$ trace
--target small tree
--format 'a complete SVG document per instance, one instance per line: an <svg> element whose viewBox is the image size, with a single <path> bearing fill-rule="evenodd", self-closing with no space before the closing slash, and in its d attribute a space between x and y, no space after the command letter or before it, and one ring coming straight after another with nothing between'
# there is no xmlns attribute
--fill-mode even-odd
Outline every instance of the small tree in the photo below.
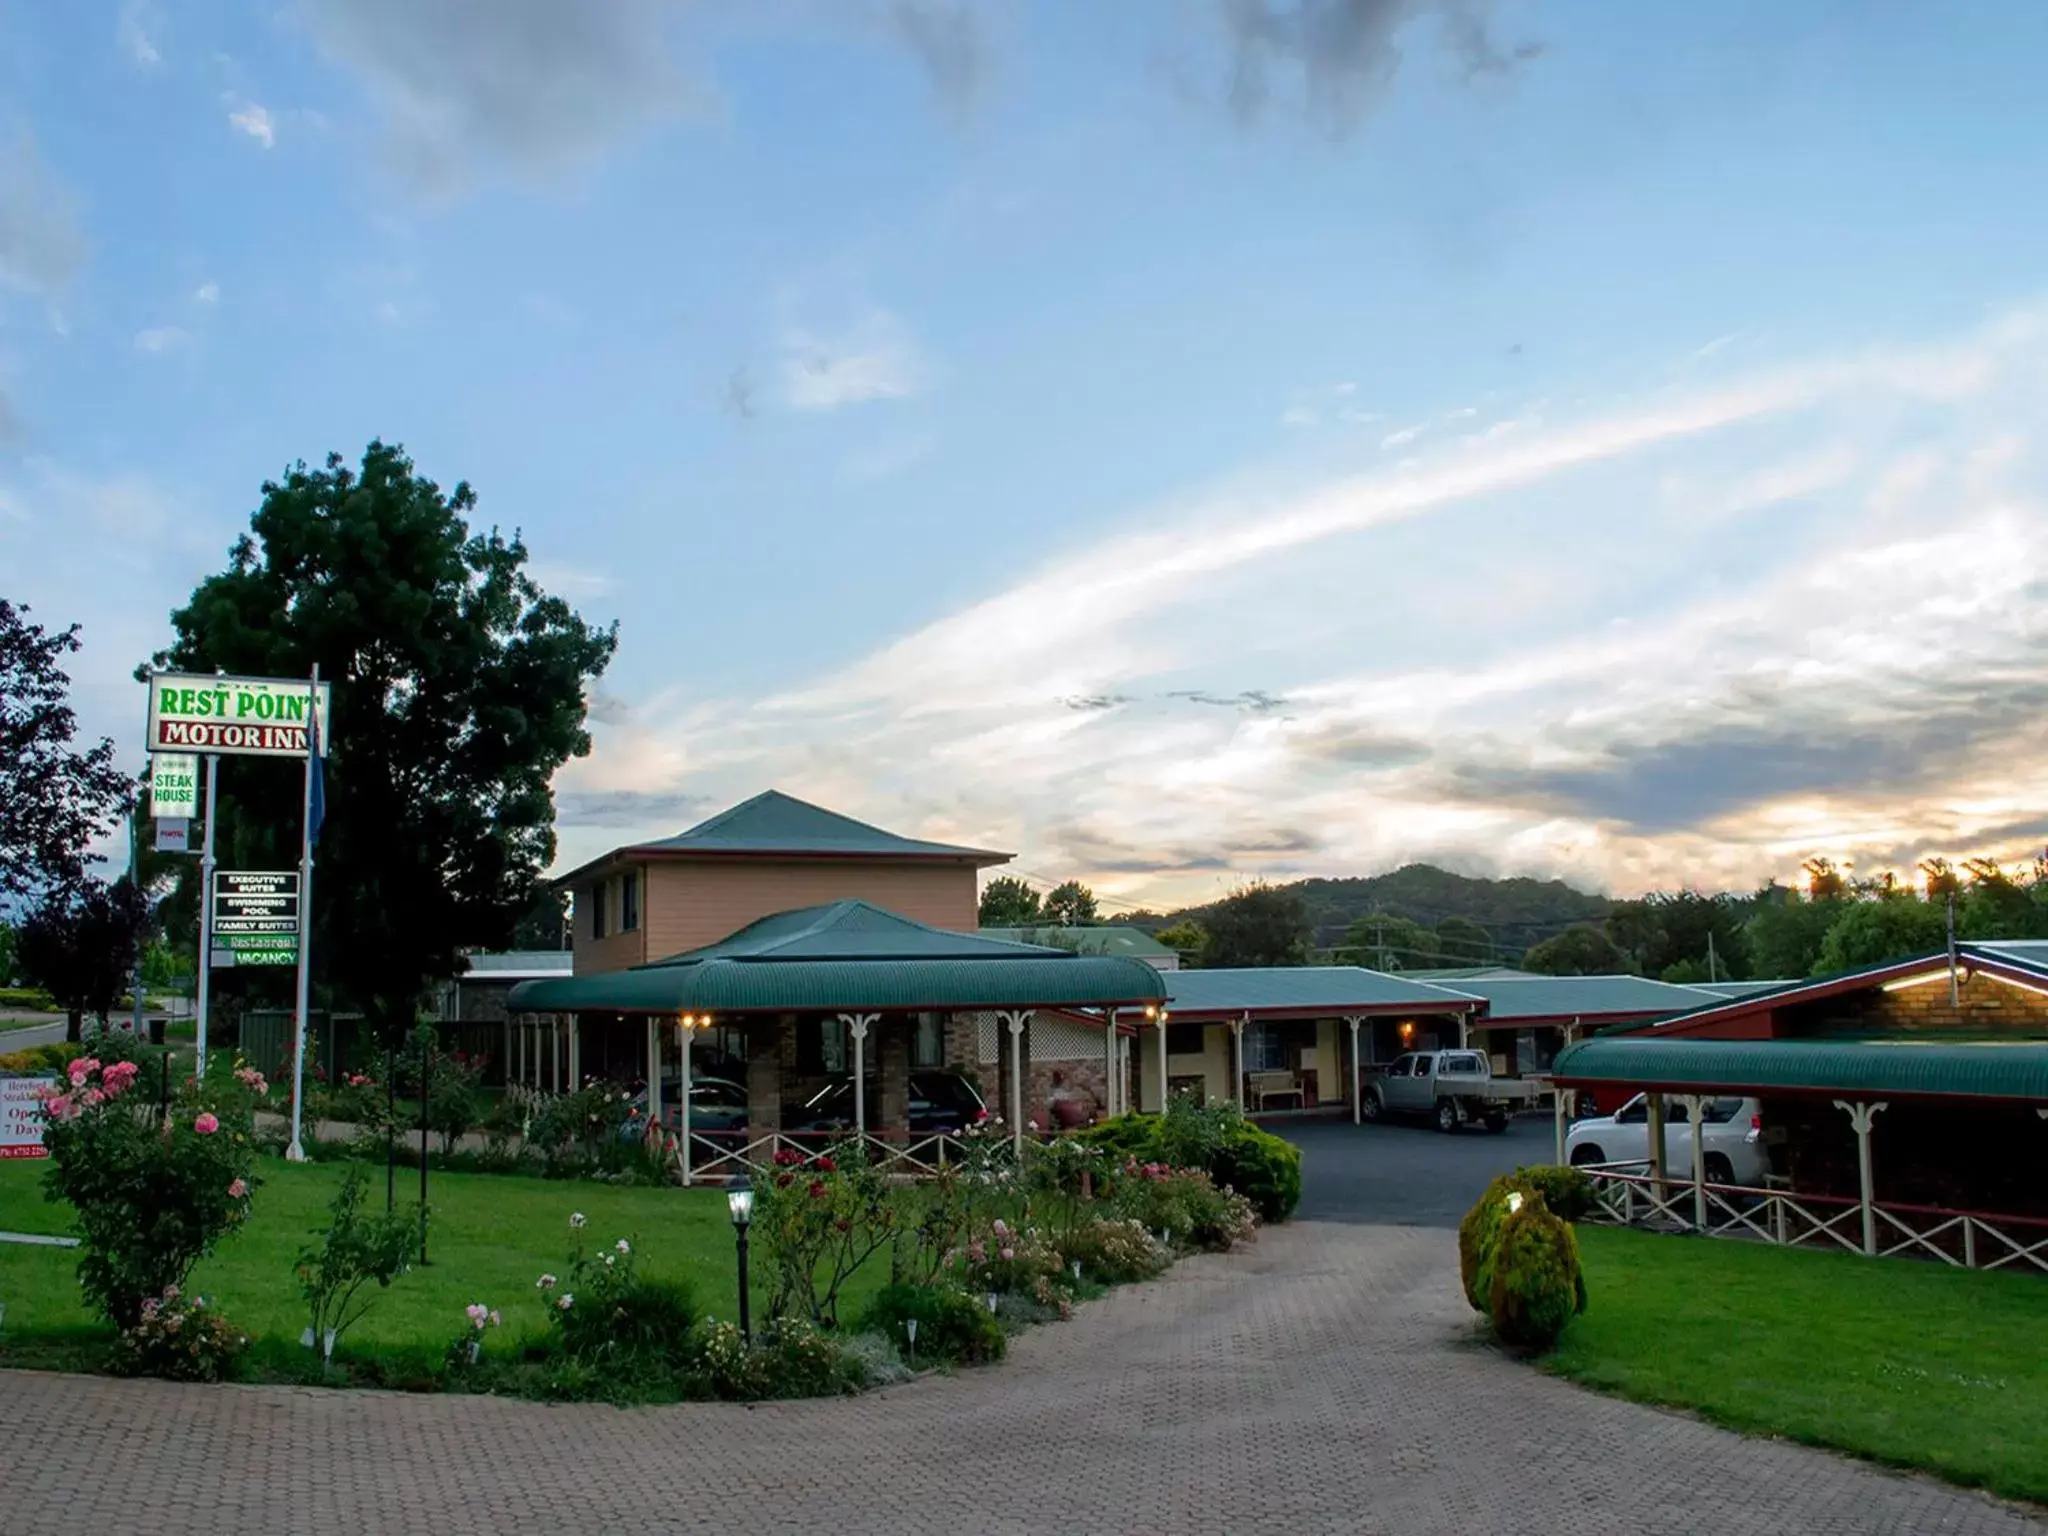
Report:
<svg viewBox="0 0 2048 1536"><path fill-rule="evenodd" d="M1200 922L1191 918L1185 918L1175 923L1157 930L1153 935L1156 940L1176 952L1184 966L1197 969L1201 966L1208 947L1208 933Z"/></svg>
<svg viewBox="0 0 2048 1536"><path fill-rule="evenodd" d="M80 1041L83 1017L91 1012L104 1024L132 976L141 939L151 920L148 898L124 877L110 884L85 876L75 883L50 889L22 926L19 965L34 984L44 987L67 1016L67 1040Z"/></svg>
<svg viewBox="0 0 2048 1536"><path fill-rule="evenodd" d="M371 1306L375 1293L362 1294L371 1283L383 1290L410 1267L409 1258L422 1221L419 1213L364 1214L363 1205L368 1181L361 1165L352 1163L330 1208L331 1219L318 1244L301 1250L296 1267L302 1293L308 1304L312 1342L326 1353Z"/></svg>
<svg viewBox="0 0 2048 1536"><path fill-rule="evenodd" d="M1038 893L1022 879L1012 876L999 876L989 881L981 893L978 921L981 927L1023 927L1044 921L1043 905Z"/></svg>

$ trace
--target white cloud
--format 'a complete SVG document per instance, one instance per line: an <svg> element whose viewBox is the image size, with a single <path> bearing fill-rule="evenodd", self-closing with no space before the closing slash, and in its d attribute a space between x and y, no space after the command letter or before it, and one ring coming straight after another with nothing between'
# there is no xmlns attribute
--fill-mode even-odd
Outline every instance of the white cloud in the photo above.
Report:
<svg viewBox="0 0 2048 1536"><path fill-rule="evenodd" d="M153 67L161 63L161 54L151 32L158 24L153 8L144 0L127 0L120 11L116 33L117 44L132 62L142 67Z"/></svg>
<svg viewBox="0 0 2048 1536"><path fill-rule="evenodd" d="M827 336L801 330L792 331L785 344L784 381L787 402L798 410L827 411L867 401L906 398L923 389L930 369L899 318L877 309L842 331Z"/></svg>
<svg viewBox="0 0 2048 1536"><path fill-rule="evenodd" d="M55 303L86 261L86 243L78 227L75 199L47 170L27 129L21 129L8 141L0 138L0 287L10 287Z"/></svg>
<svg viewBox="0 0 2048 1536"><path fill-rule="evenodd" d="M529 563L528 572L543 590L566 599L588 598L605 594L615 589L616 581L608 575L545 560L536 560Z"/></svg>
<svg viewBox="0 0 2048 1536"><path fill-rule="evenodd" d="M1426 424L1398 429L1385 435L1380 442L1381 449L1391 449L1409 444L1420 438L1427 429Z"/></svg>
<svg viewBox="0 0 2048 1536"><path fill-rule="evenodd" d="M1621 887L1758 880L1820 850L1880 861L1908 844L1962 853L2048 839L2048 460L2026 431L2048 401L2048 331L2042 311L2022 311L1952 344L1834 358L1589 415L1445 441L1418 464L1262 494L1241 489L1135 513L1130 523L832 673L753 701L665 696L598 728L598 756L571 779L727 800L772 782L889 822L1022 849L1024 865L1090 876L1112 893L1163 900L1203 896L1248 873L1359 872L1418 857L1570 875ZM590 851L568 826L564 857Z"/></svg>
<svg viewBox="0 0 2048 1536"><path fill-rule="evenodd" d="M220 288L216 282L208 281L196 288L193 298L197 303L210 306L218 303L220 296Z"/></svg>
<svg viewBox="0 0 2048 1536"><path fill-rule="evenodd" d="M275 123L271 113L259 103L239 98L230 97L227 103L229 107L228 121L234 128L260 143L266 150L275 147Z"/></svg>
<svg viewBox="0 0 2048 1536"><path fill-rule="evenodd" d="M185 345L190 339L190 333L176 326L162 326L141 330L134 336L135 350L149 354L159 354L175 350Z"/></svg>

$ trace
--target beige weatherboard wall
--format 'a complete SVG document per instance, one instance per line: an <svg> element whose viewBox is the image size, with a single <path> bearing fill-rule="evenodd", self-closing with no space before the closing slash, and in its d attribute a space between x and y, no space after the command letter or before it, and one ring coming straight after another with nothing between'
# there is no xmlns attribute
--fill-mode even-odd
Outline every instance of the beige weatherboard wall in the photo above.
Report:
<svg viewBox="0 0 2048 1536"><path fill-rule="evenodd" d="M972 934L977 927L978 871L1007 861L1007 854L904 837L770 790L675 837L623 847L561 878L574 908L574 963L577 976L627 968L702 948L768 915L850 899L861 900L937 928Z"/></svg>

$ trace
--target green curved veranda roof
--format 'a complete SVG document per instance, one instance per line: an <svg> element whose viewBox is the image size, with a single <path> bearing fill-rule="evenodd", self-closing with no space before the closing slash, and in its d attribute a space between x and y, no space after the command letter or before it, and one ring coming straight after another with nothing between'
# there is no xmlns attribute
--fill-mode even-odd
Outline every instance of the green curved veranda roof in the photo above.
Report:
<svg viewBox="0 0 2048 1536"><path fill-rule="evenodd" d="M1125 957L1082 954L937 929L859 901L843 901L764 917L711 946L638 967L595 975L527 982L512 989L507 1006L516 1012L702 1012L957 1011L998 1008L1140 1006L1165 999L1165 982L1153 966Z"/></svg>
<svg viewBox="0 0 2048 1536"><path fill-rule="evenodd" d="M1739 1040L1605 1036L1567 1046L1555 1059L1551 1076L1561 1084L1611 1083L1663 1089L1701 1088L1837 1094L1856 1097L1911 1096L2003 1099L2048 1103L2048 1042L2033 1040L2002 1042L1924 1042L1902 1037L1883 1041Z"/></svg>

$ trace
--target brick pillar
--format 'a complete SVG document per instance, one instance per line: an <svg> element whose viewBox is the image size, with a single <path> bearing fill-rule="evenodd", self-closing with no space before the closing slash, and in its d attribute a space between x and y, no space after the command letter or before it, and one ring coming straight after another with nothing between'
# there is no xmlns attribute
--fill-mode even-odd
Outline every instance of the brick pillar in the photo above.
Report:
<svg viewBox="0 0 2048 1536"><path fill-rule="evenodd" d="M979 1029L977 1017L971 1014L948 1014L943 1023L942 1063L948 1069L979 1074Z"/></svg>
<svg viewBox="0 0 2048 1536"><path fill-rule="evenodd" d="M748 1023L747 1050L748 1127L750 1139L757 1139L780 1129L781 1079L780 1049L784 1026L780 1018L754 1019Z"/></svg>
<svg viewBox="0 0 2048 1536"><path fill-rule="evenodd" d="M902 1016L884 1016L873 1028L869 1044L877 1070L877 1100L879 1116L879 1131L886 1136L907 1133L911 1035L915 1020Z"/></svg>

